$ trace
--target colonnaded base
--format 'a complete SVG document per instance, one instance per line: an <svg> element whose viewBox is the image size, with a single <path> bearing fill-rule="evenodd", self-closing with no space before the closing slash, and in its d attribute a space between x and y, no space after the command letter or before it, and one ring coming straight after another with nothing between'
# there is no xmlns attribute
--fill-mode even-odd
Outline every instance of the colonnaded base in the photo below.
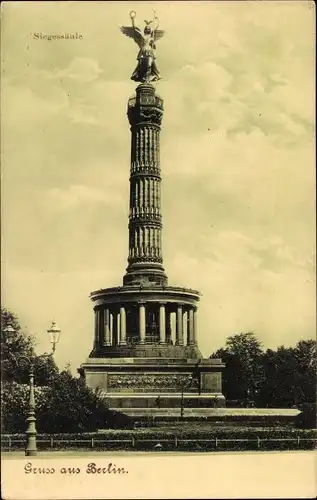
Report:
<svg viewBox="0 0 317 500"><path fill-rule="evenodd" d="M164 358L160 357L152 358L127 358L106 359L90 358L82 366L88 386L94 389L99 388L107 399L110 408L119 410L132 416L145 417L150 413L159 416L174 413L180 412L182 405L185 411L206 408L225 407L225 399L221 390L221 370L223 366L220 359L196 359ZM162 353L162 348L157 347L157 354ZM155 348L151 347L152 353Z"/></svg>

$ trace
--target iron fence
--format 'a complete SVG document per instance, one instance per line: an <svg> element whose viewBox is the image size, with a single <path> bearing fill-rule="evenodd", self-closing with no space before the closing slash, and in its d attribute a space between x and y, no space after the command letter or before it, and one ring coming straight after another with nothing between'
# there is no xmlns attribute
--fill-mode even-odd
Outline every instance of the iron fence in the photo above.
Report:
<svg viewBox="0 0 317 500"><path fill-rule="evenodd" d="M93 449L102 451L105 450L119 450L123 449L130 450L189 450L212 450L219 451L242 450L309 449L316 449L317 437L312 438L300 436L289 438L258 437L246 438L198 438L192 439L179 436L159 437L155 438L137 437L133 436L125 439L101 438L92 437L68 439L58 438L49 435L47 438L37 438L37 446L39 451L52 450L82 449L89 450ZM8 436L2 436L1 445L1 451L12 451L23 450L26 445L26 439Z"/></svg>

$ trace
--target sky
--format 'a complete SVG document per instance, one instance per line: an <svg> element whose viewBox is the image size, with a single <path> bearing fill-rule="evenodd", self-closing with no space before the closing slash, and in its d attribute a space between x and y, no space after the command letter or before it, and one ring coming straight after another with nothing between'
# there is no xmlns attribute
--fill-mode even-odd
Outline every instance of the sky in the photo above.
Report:
<svg viewBox="0 0 317 500"><path fill-rule="evenodd" d="M2 304L18 314L21 325L36 337L38 353L51 350L46 331L54 319L62 330L55 357L61 368L69 361L74 370L87 358L93 343L93 310L89 295L92 290L121 285L127 264L130 133L126 115L127 103L137 84L129 79L136 65L137 45L120 33L119 25L130 25L129 11L134 10L139 27L156 11L166 35L157 43L157 64L162 76L156 91L163 97L165 109L161 135L162 200L164 265L171 285L187 286L200 291L198 342L205 357L224 345L229 335L253 330L266 348L295 344L299 339L315 338L315 174L314 117L315 99L314 4L310 2L117 2L88 2L5 2L2 6ZM34 39L34 33L59 34L67 32L83 35L77 40Z"/></svg>

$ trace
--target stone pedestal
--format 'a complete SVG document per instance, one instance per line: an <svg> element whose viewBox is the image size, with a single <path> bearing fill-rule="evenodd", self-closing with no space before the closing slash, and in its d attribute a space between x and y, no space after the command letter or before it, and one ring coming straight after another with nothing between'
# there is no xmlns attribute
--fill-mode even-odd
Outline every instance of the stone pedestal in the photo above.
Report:
<svg viewBox="0 0 317 500"><path fill-rule="evenodd" d="M169 408L180 407L182 397L185 408L212 408L225 406L225 400L222 393L221 380L221 372L224 366L218 359L204 360L174 358L122 358L102 359L90 358L82 367L88 385L94 389L99 388L107 399L110 407L117 410L132 409L153 408L157 407L157 399L159 395L159 408Z"/></svg>

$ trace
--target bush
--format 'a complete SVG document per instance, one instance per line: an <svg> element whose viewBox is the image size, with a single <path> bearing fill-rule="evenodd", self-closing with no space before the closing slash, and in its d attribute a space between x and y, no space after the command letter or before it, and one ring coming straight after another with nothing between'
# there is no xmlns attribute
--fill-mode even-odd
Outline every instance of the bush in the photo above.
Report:
<svg viewBox="0 0 317 500"><path fill-rule="evenodd" d="M36 423L38 432L78 432L93 431L99 428L132 428L132 423L130 418L119 413L110 411L106 401L102 394L89 389L82 378L73 377L69 369L59 372L52 356L47 354L36 356L34 348L35 344L33 336L22 330L17 317L10 311L1 306L1 401L2 405L1 432L25 432L27 415L29 403L29 383L30 365L34 364L34 388L36 411Z"/></svg>
<svg viewBox="0 0 317 500"><path fill-rule="evenodd" d="M94 431L100 428L127 428L131 427L131 419L123 414L109 410L106 399L98 391L94 392L88 387L83 379L73 377L69 371L65 370L55 379L52 388L51 397L43 411L39 416L38 421L38 430L45 432L83 432Z"/></svg>
<svg viewBox="0 0 317 500"><path fill-rule="evenodd" d="M1 427L2 432L9 432L24 431L27 423L25 422L29 403L29 386L26 384L19 384L13 381L9 382L1 382L1 406L2 410ZM50 396L50 387L35 387L34 391L36 408L38 414L41 414Z"/></svg>
<svg viewBox="0 0 317 500"><path fill-rule="evenodd" d="M155 451L155 447L160 443L164 450L171 449L181 451L209 451L269 450L314 449L316 442L316 432L309 429L301 429L295 430L285 429L277 432L273 429L258 429L255 433L253 429L233 429L228 428L220 431L214 430L210 432L197 432L194 428L181 431L177 430L161 431L147 429L131 430L109 430L101 433L59 434L37 434L38 449L42 451L46 449L55 450L69 449L74 450L87 450L92 448L113 450L124 449L147 450ZM2 436L2 449L22 449L25 445L25 433L20 435Z"/></svg>
<svg viewBox="0 0 317 500"><path fill-rule="evenodd" d="M106 417L105 423L106 423L108 428L111 429L133 429L134 427L134 420L126 414L118 412L119 411L108 410Z"/></svg>
<svg viewBox="0 0 317 500"><path fill-rule="evenodd" d="M64 371L57 375L50 387L38 386L34 387L36 410L36 425L38 433L79 432L95 431L99 428L128 429L133 427L133 420L129 417L118 412L109 410L106 400L98 392L94 392L88 388L83 380L73 377L69 371ZM1 383L1 398L2 408L1 431L7 433L25 432L26 427L26 419L29 402L29 386L12 381Z"/></svg>

